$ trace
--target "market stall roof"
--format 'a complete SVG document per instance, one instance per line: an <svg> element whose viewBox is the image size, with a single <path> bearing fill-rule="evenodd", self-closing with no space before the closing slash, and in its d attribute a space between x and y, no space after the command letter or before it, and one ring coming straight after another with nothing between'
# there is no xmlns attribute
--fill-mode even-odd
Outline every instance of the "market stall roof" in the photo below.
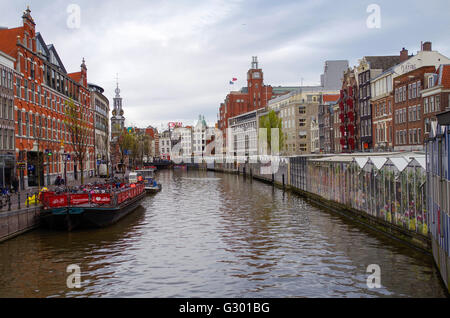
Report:
<svg viewBox="0 0 450 318"><path fill-rule="evenodd" d="M419 158L415 158L415 160L417 160L421 166L422 168L426 170L426 157L421 157Z"/></svg>
<svg viewBox="0 0 450 318"><path fill-rule="evenodd" d="M423 169L426 170L426 158L424 157L415 157L417 158L413 158L409 163L408 166L419 166Z"/></svg>
<svg viewBox="0 0 450 318"><path fill-rule="evenodd" d="M354 160L362 170L364 166L365 166L369 159L369 157L355 157Z"/></svg>
<svg viewBox="0 0 450 318"><path fill-rule="evenodd" d="M408 166L409 162L406 158L402 157L392 157L388 159L384 165L391 165L395 167L399 172L401 172Z"/></svg>
<svg viewBox="0 0 450 318"><path fill-rule="evenodd" d="M317 159L311 159L312 161L323 162L351 162L353 161L353 157L349 156L345 156L339 155L337 156L328 157Z"/></svg>
<svg viewBox="0 0 450 318"><path fill-rule="evenodd" d="M379 170L381 169L388 159L389 158L383 157L370 157L369 160L373 163L375 167Z"/></svg>

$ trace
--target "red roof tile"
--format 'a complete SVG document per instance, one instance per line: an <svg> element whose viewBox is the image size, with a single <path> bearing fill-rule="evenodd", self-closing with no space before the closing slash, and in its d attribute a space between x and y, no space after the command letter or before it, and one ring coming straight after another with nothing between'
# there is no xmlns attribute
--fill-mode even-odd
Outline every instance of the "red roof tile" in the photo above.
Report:
<svg viewBox="0 0 450 318"><path fill-rule="evenodd" d="M80 83L81 77L81 72L77 72L73 73L69 73L68 76L73 79L76 83Z"/></svg>
<svg viewBox="0 0 450 318"><path fill-rule="evenodd" d="M334 102L338 101L338 100L340 96L339 94L331 94L327 95L323 95L323 102Z"/></svg>
<svg viewBox="0 0 450 318"><path fill-rule="evenodd" d="M18 35L22 36L23 32L23 27L17 27L19 28L8 29L4 29L0 30L0 50L1 50L5 53L15 58L16 58L17 54L16 55L17 45L17 37Z"/></svg>
<svg viewBox="0 0 450 318"><path fill-rule="evenodd" d="M439 74L439 76L443 76L441 78L441 85L443 85L443 87L449 89L450 87L450 65L442 65L442 74ZM439 70L438 73L441 69L441 68L437 69Z"/></svg>

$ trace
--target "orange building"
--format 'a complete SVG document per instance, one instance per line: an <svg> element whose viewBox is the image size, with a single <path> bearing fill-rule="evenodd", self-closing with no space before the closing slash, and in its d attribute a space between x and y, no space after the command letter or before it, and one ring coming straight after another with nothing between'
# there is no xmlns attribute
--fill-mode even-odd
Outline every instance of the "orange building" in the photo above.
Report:
<svg viewBox="0 0 450 318"><path fill-rule="evenodd" d="M35 29L36 25L31 15L28 7L22 16L23 25L13 29L0 29L0 50L14 58L16 75L14 81L14 114L16 122L15 137L15 148L17 163L16 175L21 189L25 189L29 187L51 184L58 175L66 175L68 180L80 178L81 170L77 163L69 131L65 124L65 103L72 100L79 109L83 119L92 130L92 134L88 138L88 148L83 169L86 176L93 175L95 160L94 155L93 114L90 104L90 94L87 83L87 68L83 59L80 71L75 73L68 73L65 68L54 46L46 44L41 34L37 33Z"/></svg>

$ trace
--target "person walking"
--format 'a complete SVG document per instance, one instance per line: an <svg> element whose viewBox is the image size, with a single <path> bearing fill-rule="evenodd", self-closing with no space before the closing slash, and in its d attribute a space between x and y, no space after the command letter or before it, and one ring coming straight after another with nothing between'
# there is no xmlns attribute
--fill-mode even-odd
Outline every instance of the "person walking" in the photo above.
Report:
<svg viewBox="0 0 450 318"><path fill-rule="evenodd" d="M14 192L18 192L18 188L19 182L17 177L15 175L12 181L12 187Z"/></svg>

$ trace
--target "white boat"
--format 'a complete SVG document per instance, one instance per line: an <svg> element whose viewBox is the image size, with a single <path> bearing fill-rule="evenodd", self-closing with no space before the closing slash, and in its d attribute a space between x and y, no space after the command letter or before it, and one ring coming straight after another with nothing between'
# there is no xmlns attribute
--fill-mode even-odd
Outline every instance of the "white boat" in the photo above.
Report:
<svg viewBox="0 0 450 318"><path fill-rule="evenodd" d="M147 169L137 170L133 171L136 173L137 179L138 182L142 181L144 183L146 192L149 193L155 193L161 191L162 187L155 179L155 170L157 169L151 168Z"/></svg>

